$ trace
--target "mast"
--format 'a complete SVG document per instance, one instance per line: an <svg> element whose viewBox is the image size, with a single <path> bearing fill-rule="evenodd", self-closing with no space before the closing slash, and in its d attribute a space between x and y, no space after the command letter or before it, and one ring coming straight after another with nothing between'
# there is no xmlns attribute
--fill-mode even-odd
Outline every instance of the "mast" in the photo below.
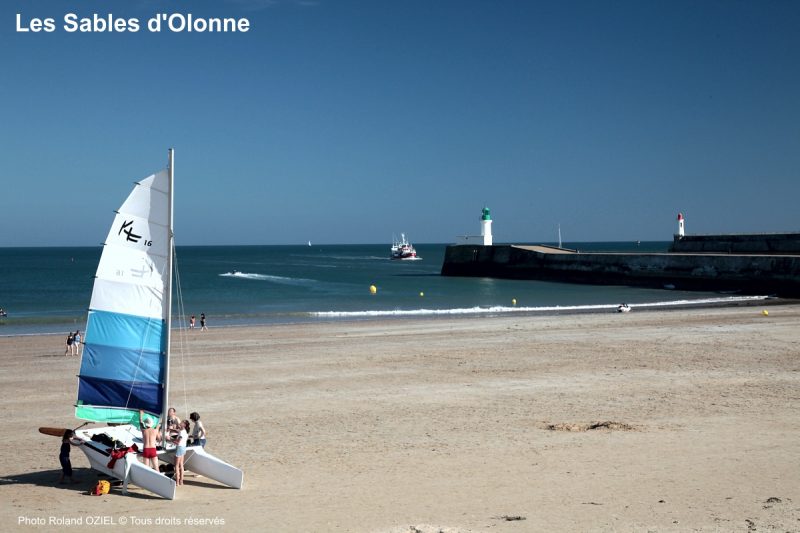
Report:
<svg viewBox="0 0 800 533"><path fill-rule="evenodd" d="M169 388L170 352L171 330L172 290L173 260L174 251L173 212L174 166L174 148L168 149L168 179L169 183L168 198L168 218L169 222L168 235L168 250L166 267L167 271L167 275L165 287L166 307L165 350L163 401L161 421L163 438L163 445L166 446L167 436L166 425L168 409Z"/></svg>

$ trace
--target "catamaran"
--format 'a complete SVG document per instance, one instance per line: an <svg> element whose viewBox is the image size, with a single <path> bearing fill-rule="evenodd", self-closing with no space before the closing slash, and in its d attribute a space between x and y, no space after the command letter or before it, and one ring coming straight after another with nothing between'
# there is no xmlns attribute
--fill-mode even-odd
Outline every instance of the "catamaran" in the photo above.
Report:
<svg viewBox="0 0 800 533"><path fill-rule="evenodd" d="M153 421L165 421L169 402L170 338L172 305L173 221L174 152L170 148L167 168L138 182L117 213L105 243L96 274L89 310L78 384L76 418L107 425L75 430L75 438L94 469L123 481L123 493L131 483L165 498L175 499L176 481L138 461L138 457L143 451L142 434L139 425L140 408ZM185 469L235 488L242 488L243 471L215 457L197 445L188 447L184 457ZM175 445L168 441L165 429L164 439L157 448L158 458L162 463L175 464Z"/></svg>

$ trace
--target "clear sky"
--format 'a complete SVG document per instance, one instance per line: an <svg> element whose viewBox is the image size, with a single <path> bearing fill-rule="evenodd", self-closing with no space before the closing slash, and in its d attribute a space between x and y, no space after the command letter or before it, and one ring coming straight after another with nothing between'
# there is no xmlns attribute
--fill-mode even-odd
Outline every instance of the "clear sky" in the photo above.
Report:
<svg viewBox="0 0 800 533"><path fill-rule="evenodd" d="M4 0L0 6L0 209L0 246L98 245L105 237L114 214L135 181L164 167L169 146L176 149L176 243L183 244L389 243L393 233L407 232L413 242L451 242L456 235L477 233L481 207L492 208L495 242L554 242L558 223L566 241L671 240L678 210L686 214L687 233L800 231L800 1L644 1L298 0L138 1ZM63 31L63 16L68 13L147 19L159 13L189 13L203 17L247 17L252 28L246 33L75 33ZM17 32L17 13L25 25L34 17L55 19L56 32Z"/></svg>

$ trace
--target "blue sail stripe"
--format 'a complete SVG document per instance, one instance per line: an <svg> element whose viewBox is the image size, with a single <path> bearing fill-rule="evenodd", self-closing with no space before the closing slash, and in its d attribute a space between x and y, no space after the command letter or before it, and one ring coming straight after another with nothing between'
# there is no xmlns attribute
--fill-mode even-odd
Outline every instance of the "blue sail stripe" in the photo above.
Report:
<svg viewBox="0 0 800 533"><path fill-rule="evenodd" d="M149 412L156 413L162 412L162 388L160 384L144 383L136 383L125 381L106 380L92 377L81 377L79 378L78 397L78 405L87 405L125 407L129 409L142 409Z"/></svg>
<svg viewBox="0 0 800 533"><path fill-rule="evenodd" d="M86 344L110 346L139 351L158 352L166 351L162 345L165 338L164 333L165 324L162 319L144 317L104 311L90 310L86 333Z"/></svg>
<svg viewBox="0 0 800 533"><path fill-rule="evenodd" d="M106 346L93 343L85 343L79 376L125 381L145 382L159 384L163 382L163 358L160 352L133 350L111 346Z"/></svg>

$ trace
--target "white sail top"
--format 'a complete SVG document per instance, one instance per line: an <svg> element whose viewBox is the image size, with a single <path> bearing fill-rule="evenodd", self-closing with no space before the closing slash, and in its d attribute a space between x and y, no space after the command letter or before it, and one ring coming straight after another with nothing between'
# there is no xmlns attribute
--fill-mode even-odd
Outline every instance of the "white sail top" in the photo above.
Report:
<svg viewBox="0 0 800 533"><path fill-rule="evenodd" d="M168 189L168 171L164 170L139 182L118 212L107 237L97 272L90 309L154 318L167 318L164 302L164 290L167 274L167 258L169 251Z"/></svg>

